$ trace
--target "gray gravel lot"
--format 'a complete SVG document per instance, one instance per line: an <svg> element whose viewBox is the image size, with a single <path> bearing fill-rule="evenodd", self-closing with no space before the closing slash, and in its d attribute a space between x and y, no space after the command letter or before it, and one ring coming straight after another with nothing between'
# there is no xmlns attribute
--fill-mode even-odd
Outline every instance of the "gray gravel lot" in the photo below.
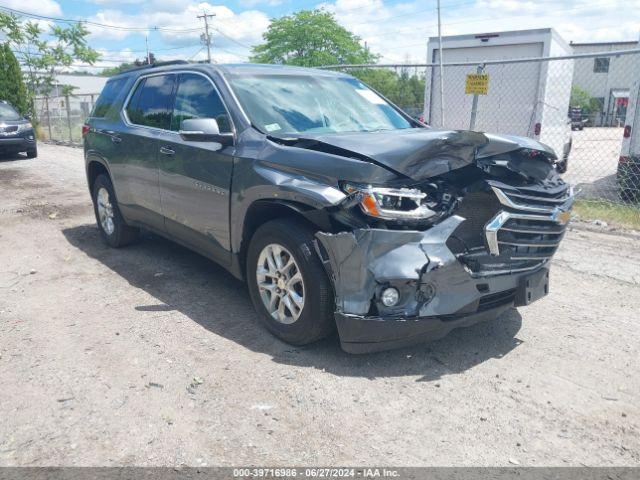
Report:
<svg viewBox="0 0 640 480"><path fill-rule="evenodd" d="M0 465L372 465L409 466L432 465L640 465L640 237L572 228L561 248L552 271L552 294L530 307L512 311L496 320L454 332L438 342L368 356L351 356L341 351L335 337L304 348L291 347L273 338L256 324L245 287L212 262L158 237L146 235L140 243L122 250L110 250L99 240L85 183L81 150L41 144L39 159L0 160Z"/></svg>

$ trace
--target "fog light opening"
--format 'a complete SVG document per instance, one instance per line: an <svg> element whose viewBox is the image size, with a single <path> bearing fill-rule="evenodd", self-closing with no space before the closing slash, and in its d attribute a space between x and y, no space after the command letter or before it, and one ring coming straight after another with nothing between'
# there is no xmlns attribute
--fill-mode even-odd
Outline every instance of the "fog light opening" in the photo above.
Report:
<svg viewBox="0 0 640 480"><path fill-rule="evenodd" d="M385 307L390 307L394 306L398 303L400 295L397 289L393 287L388 287L382 291L381 297L381 301Z"/></svg>

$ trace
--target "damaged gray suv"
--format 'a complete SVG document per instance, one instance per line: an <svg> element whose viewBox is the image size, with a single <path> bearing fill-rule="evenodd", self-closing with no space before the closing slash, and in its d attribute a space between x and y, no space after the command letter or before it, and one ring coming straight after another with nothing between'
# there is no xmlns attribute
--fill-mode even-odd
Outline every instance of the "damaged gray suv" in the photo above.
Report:
<svg viewBox="0 0 640 480"><path fill-rule="evenodd" d="M528 305L548 293L550 260L563 237L573 199L571 189L558 175L555 152L532 139L464 131L437 131L420 124L354 77L339 73L281 66L180 64L154 65L111 77L83 129L87 177L100 232L108 244L117 248L135 240L141 226L209 257L246 282L260 322L276 336L297 346L315 341L337 329L343 349L354 353L381 350L443 336L455 328L492 318L513 307Z"/></svg>

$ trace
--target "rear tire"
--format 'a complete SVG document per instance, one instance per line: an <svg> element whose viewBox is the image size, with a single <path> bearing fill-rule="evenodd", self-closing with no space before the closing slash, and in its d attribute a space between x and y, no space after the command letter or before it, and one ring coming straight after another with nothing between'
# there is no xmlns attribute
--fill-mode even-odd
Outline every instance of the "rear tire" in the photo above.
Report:
<svg viewBox="0 0 640 480"><path fill-rule="evenodd" d="M314 236L312 230L299 222L288 219L278 219L264 224L255 232L248 247L246 267L246 278L251 299L260 321L272 334L290 344L303 345L322 339L335 330L333 293L329 280L314 247ZM294 287L298 290L289 290L287 280L292 280L297 271L303 280ZM285 318L277 319L280 307ZM270 269L269 265L278 267L282 264L282 268ZM280 252L281 256L277 254L270 256L270 252ZM303 306L298 310L301 297ZM294 305L292 297L298 299Z"/></svg>
<svg viewBox="0 0 640 480"><path fill-rule="evenodd" d="M97 177L93 185L92 192L92 197L97 224L102 237L109 246L117 248L127 245L137 240L139 233L139 229L127 225L122 216L118 207L116 198L110 178L106 175L100 173Z"/></svg>

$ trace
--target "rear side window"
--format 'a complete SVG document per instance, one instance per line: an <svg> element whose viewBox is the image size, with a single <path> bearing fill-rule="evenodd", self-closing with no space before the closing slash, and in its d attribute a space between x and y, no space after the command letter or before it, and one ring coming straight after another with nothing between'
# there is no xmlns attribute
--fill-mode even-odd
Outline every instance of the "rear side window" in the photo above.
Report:
<svg viewBox="0 0 640 480"><path fill-rule="evenodd" d="M231 133L231 125L228 114L220 97L217 91L211 82L206 78L198 74L185 73L180 76L179 83L177 89L171 125L171 130L176 131L180 130L181 122L186 119L203 118L211 118L216 119L221 133Z"/></svg>
<svg viewBox="0 0 640 480"><path fill-rule="evenodd" d="M110 80L107 82L96 102L91 117L101 118L106 117L109 111L114 104L123 88L124 88L128 80L127 77Z"/></svg>
<svg viewBox="0 0 640 480"><path fill-rule="evenodd" d="M171 103L174 83L176 75L158 75L146 78L138 83L137 87L128 104L126 110L130 122L139 125L169 130L171 119Z"/></svg>

